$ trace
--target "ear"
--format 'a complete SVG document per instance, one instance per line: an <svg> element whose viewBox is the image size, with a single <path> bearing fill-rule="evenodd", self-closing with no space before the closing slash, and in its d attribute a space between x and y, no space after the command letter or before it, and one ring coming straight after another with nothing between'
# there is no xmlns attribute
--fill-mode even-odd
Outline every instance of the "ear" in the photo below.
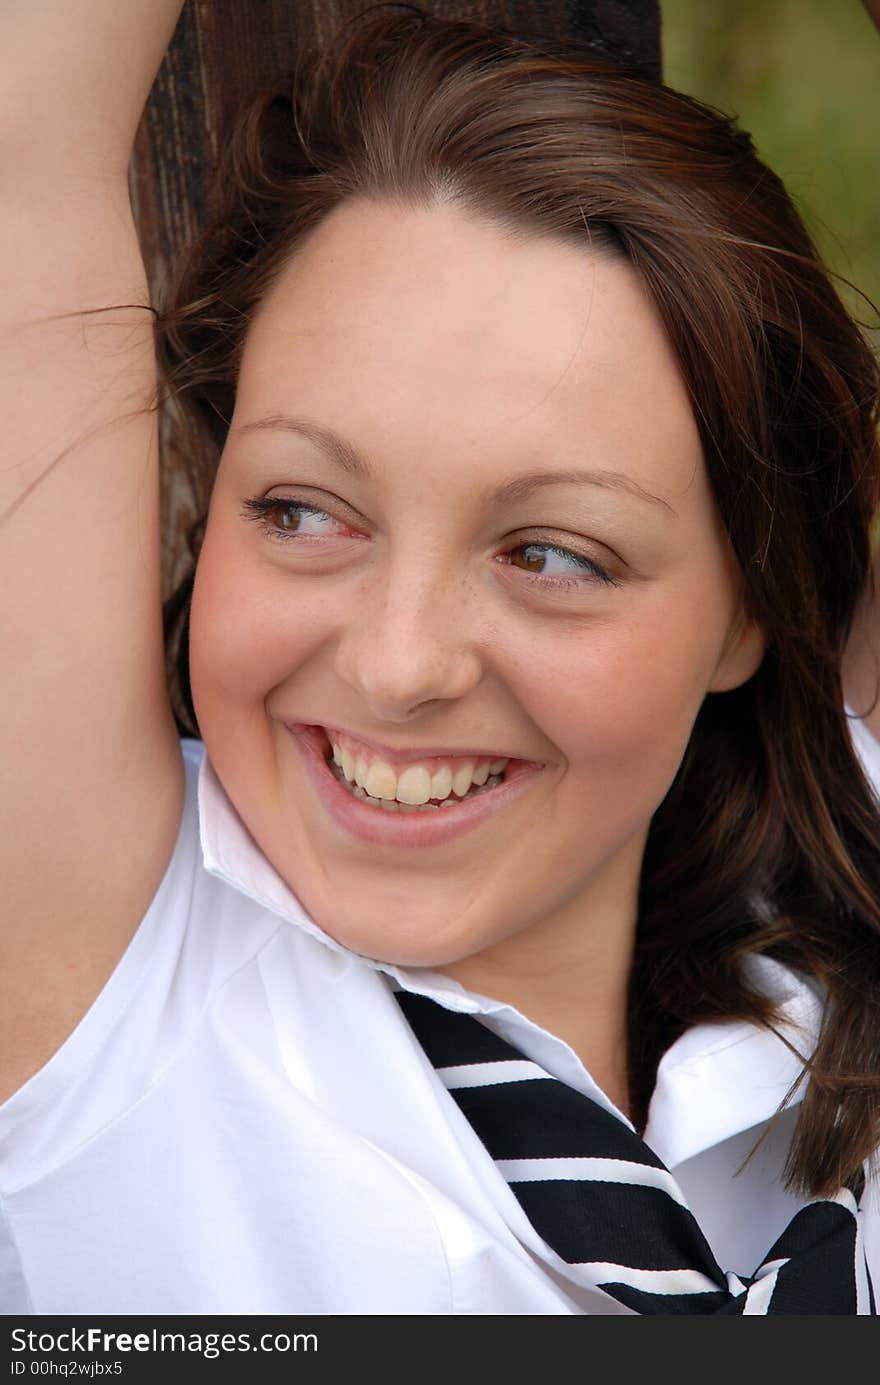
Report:
<svg viewBox="0 0 880 1385"><path fill-rule="evenodd" d="M720 655L707 690L711 692L729 691L743 684L758 670L766 650L767 638L763 627L753 620L746 617L741 603L728 630Z"/></svg>

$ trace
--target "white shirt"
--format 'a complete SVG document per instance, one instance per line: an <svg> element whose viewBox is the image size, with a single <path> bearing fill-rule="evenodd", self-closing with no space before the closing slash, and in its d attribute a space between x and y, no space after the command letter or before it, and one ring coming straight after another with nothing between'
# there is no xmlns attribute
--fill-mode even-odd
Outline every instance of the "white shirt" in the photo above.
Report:
<svg viewBox="0 0 880 1385"><path fill-rule="evenodd" d="M0 1309L7 1314L626 1314L630 1311L589 1286L542 1241L408 1028L392 993L397 986L429 995L450 1008L475 1013L543 1068L615 1111L570 1047L508 1005L467 991L441 973L370 962L339 945L317 926L263 856L237 816L197 742L183 742L188 790L177 844L163 882L129 947L92 1007L54 1057L0 1108ZM802 1201L783 1190L780 1177L796 1111L783 1115L744 1172L736 1172L797 1075L798 1065L783 1041L751 1024L697 1026L679 1039L662 1058L645 1138L677 1177L723 1269L750 1275ZM803 1043L816 1026L819 1004L811 989L776 962L755 964ZM865 1243L875 1282L880 1284L880 1189L873 1183L866 1194Z"/></svg>

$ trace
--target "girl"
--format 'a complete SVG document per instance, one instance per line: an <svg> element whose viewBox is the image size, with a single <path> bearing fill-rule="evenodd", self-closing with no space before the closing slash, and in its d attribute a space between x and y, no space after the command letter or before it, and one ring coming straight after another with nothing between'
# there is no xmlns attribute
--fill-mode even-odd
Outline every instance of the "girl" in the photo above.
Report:
<svg viewBox="0 0 880 1385"><path fill-rule="evenodd" d="M198 568L168 610L177 638L176 727L164 683L159 587L153 330L124 177L135 127L180 5L83 0L77 27L26 10L4 20L9 73L3 120L7 245L3 379L8 461L3 469L4 791L3 1297L7 1313L870 1313L880 1261L880 1203L870 1161L877 1143L880 842L876 801L852 748L840 679L841 653L870 568L869 523L878 503L875 366L778 182L733 125L694 102L568 44L545 50L473 27L382 11L354 29L326 64L244 111L225 169L225 199L155 319L165 383L192 420L192 448L217 464Z"/></svg>

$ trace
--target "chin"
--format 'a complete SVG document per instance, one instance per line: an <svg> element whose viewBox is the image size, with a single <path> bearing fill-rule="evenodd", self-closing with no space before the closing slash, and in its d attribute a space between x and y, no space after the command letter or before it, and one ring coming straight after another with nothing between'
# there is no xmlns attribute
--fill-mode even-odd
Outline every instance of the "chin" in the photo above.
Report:
<svg viewBox="0 0 880 1385"><path fill-rule="evenodd" d="M414 934L411 924L413 909L409 906L406 919L398 923L389 918L389 909L378 904L375 918L366 920L361 916L350 924L339 916L338 901L336 908L312 910L304 893L297 895L314 921L333 940L364 958L391 965L420 968L434 968L452 964L475 954L488 945L489 940L482 937L473 939L439 936L444 932L449 932L448 924L435 926L430 919L420 918L418 935Z"/></svg>

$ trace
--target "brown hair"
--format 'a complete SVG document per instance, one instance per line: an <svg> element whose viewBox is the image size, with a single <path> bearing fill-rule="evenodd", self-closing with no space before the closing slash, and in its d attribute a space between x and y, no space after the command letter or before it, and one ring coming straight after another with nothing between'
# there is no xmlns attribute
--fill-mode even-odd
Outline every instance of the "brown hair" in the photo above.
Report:
<svg viewBox="0 0 880 1385"><path fill-rule="evenodd" d="M774 1025L773 1004L749 980L743 961L750 953L774 955L815 981L828 996L786 1171L790 1185L827 1193L853 1179L878 1142L880 1096L880 816L849 737L840 678L841 657L857 601L870 575L869 525L880 498L877 434L878 372L861 333L843 307L780 180L758 160L749 137L717 112L571 42L528 42L500 32L383 8L345 30L332 54L262 96L242 114L229 149L215 218L187 257L170 301L157 317L158 345L168 391L186 406L191 448L215 464L231 418L238 367L251 315L303 236L345 198L359 196L423 205L452 202L505 228L563 238L630 260L662 317L693 402L712 488L742 571L744 607L768 633L768 649L758 672L742 688L706 697L675 781L652 821L641 880L640 917L631 989L630 1064L637 1120L643 1122L660 1055L675 1037L697 1021L742 1017ZM185 619L191 582L184 582L167 606L169 633L179 632L179 714L196 726L187 692Z"/></svg>

